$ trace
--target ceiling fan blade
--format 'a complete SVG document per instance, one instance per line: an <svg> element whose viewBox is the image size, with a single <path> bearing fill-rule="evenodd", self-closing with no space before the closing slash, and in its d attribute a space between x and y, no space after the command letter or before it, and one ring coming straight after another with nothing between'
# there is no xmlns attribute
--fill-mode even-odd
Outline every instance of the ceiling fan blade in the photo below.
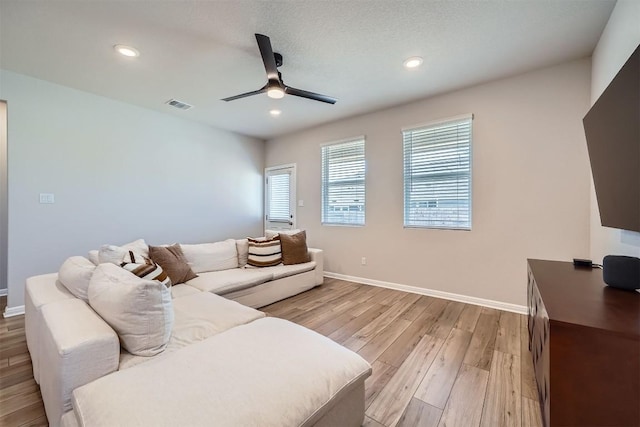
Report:
<svg viewBox="0 0 640 427"><path fill-rule="evenodd" d="M250 92L245 93L229 97L222 99L222 100L227 102L251 96L260 94L266 92L266 86L262 88L261 89Z"/></svg>
<svg viewBox="0 0 640 427"><path fill-rule="evenodd" d="M337 101L337 99L329 96L311 92L287 86L286 85L284 89L286 94L302 97L331 104L335 104Z"/></svg>
<svg viewBox="0 0 640 427"><path fill-rule="evenodd" d="M275 80L280 82L279 74L277 68L274 53L270 41L270 37L260 34L255 34L255 35L267 75L269 81Z"/></svg>

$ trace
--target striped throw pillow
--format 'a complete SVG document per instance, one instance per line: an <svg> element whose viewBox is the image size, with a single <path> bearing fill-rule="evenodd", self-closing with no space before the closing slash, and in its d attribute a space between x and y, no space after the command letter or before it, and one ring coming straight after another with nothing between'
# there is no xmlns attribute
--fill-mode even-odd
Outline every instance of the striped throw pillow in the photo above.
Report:
<svg viewBox="0 0 640 427"><path fill-rule="evenodd" d="M263 267L274 266L282 263L281 245L279 236L276 236L270 239L256 239L248 238L248 257L247 264L256 267Z"/></svg>
<svg viewBox="0 0 640 427"><path fill-rule="evenodd" d="M154 280L158 281L163 284L168 288L172 285L171 280L162 267L149 259L132 251L128 251L120 265L120 266L126 270L143 279Z"/></svg>

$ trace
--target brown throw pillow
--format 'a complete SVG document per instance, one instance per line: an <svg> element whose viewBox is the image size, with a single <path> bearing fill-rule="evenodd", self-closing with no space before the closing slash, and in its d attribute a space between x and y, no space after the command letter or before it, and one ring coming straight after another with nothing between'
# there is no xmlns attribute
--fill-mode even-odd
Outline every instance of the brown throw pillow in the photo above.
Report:
<svg viewBox="0 0 640 427"><path fill-rule="evenodd" d="M300 232L292 235L280 234L281 247L283 264L288 265L304 263L310 261L306 241L306 233L304 230Z"/></svg>
<svg viewBox="0 0 640 427"><path fill-rule="evenodd" d="M179 245L180 244L176 244L167 247L155 246L149 246L149 255L152 261L158 264L170 278L172 283L175 284L183 283L194 278L198 277L191 269L187 262Z"/></svg>

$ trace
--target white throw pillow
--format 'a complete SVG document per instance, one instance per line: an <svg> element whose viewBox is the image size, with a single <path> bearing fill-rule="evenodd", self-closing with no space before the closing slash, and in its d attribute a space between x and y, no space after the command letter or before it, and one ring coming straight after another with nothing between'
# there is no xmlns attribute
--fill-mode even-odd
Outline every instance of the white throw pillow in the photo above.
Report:
<svg viewBox="0 0 640 427"><path fill-rule="evenodd" d="M65 288L76 297L88 303L88 289L91 278L97 266L87 259L81 256L74 256L67 259L60 268L58 274L58 278Z"/></svg>
<svg viewBox="0 0 640 427"><path fill-rule="evenodd" d="M128 251L132 251L149 259L149 248L144 239L138 239L138 240L118 246L114 245L103 245L99 251L89 251L89 259L96 264L104 263L106 262L116 264L120 264Z"/></svg>
<svg viewBox="0 0 640 427"><path fill-rule="evenodd" d="M291 235L296 234L302 231L303 230L297 229L292 229L290 230L265 230L265 236L267 239L271 239L276 236L280 234L286 234Z"/></svg>
<svg viewBox="0 0 640 427"><path fill-rule="evenodd" d="M246 266L248 258L248 239L242 239L236 240L236 247L238 254L238 267L242 268Z"/></svg>
<svg viewBox="0 0 640 427"><path fill-rule="evenodd" d="M170 289L158 281L142 279L120 267L109 263L97 265L90 282L88 294L91 307L115 330L120 339L122 347L132 354L142 356L153 356L164 350L169 340L174 320L174 316Z"/></svg>
<svg viewBox="0 0 640 427"><path fill-rule="evenodd" d="M124 258L128 251L122 247L113 245L103 245L98 252L98 258L99 264L108 263L119 265L122 263Z"/></svg>
<svg viewBox="0 0 640 427"><path fill-rule="evenodd" d="M92 250L88 252L88 256L87 257L94 265L98 265L99 263L99 251L97 250Z"/></svg>
<svg viewBox="0 0 640 427"><path fill-rule="evenodd" d="M238 267L238 254L236 246L236 241L232 238L227 240L213 243L197 244L180 244L183 254L194 273L198 274L206 272L226 270Z"/></svg>

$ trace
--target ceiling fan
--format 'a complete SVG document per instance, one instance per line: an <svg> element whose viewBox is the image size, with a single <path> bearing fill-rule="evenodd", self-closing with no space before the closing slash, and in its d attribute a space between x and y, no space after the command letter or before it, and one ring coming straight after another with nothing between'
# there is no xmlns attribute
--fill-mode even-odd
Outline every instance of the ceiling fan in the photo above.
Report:
<svg viewBox="0 0 640 427"><path fill-rule="evenodd" d="M284 84L281 74L277 68L282 65L282 55L273 52L269 37L261 34L255 34L258 45L267 75L268 81L263 87L257 90L237 95L222 99L224 101L231 101L242 98L260 94L266 92L269 97L277 99L282 98L286 94L297 96L331 104L334 104L338 100L332 97L291 87Z"/></svg>

